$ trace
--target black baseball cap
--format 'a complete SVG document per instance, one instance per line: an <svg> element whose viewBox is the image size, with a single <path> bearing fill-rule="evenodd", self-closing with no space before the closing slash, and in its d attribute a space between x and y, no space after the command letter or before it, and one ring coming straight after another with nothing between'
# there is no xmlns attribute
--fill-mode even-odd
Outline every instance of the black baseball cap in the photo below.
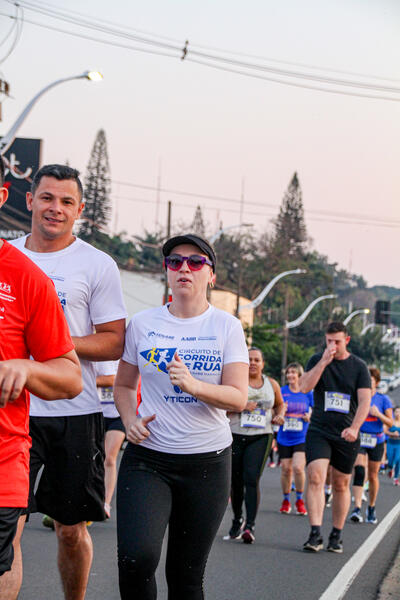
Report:
<svg viewBox="0 0 400 600"><path fill-rule="evenodd" d="M162 248L162 252L164 257L169 256L174 248L179 245L184 244L189 244L196 245L203 253L207 255L212 263L214 273L216 269L216 255L214 250L211 244L205 239L195 234L188 233L190 234L175 236L167 240L164 244Z"/></svg>

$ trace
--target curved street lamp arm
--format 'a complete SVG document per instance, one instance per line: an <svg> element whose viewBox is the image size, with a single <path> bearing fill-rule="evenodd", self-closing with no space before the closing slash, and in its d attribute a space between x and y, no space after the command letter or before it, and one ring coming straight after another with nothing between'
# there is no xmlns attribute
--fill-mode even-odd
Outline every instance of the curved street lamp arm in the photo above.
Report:
<svg viewBox="0 0 400 600"><path fill-rule="evenodd" d="M250 308L254 308L260 305L261 303L268 294L272 288L277 282L279 280L283 277L292 274L299 274L306 273L306 270L298 268L298 269L286 271L279 274L272 279L262 291L254 300L247 304L239 306L239 311L245 309Z"/></svg>
<svg viewBox="0 0 400 600"><path fill-rule="evenodd" d="M61 83L77 79L89 79L89 70L80 75L63 78L55 81L49 84L35 95L22 112L7 133L0 139L0 155L3 155L9 148L12 144L18 130L40 97L50 89Z"/></svg>
<svg viewBox="0 0 400 600"><path fill-rule="evenodd" d="M358 309L349 314L343 322L344 325L346 326L353 317L359 314L369 314L369 309Z"/></svg>
<svg viewBox="0 0 400 600"><path fill-rule="evenodd" d="M362 330L360 335L364 335L366 332L372 328L373 328L377 325L374 323L369 323L371 324L367 324Z"/></svg>
<svg viewBox="0 0 400 600"><path fill-rule="evenodd" d="M298 326L305 320L316 304L326 299L332 299L337 297L337 295L331 294L329 295L325 295L318 298L314 300L296 320L289 322L285 322L285 328L289 329L294 328Z"/></svg>

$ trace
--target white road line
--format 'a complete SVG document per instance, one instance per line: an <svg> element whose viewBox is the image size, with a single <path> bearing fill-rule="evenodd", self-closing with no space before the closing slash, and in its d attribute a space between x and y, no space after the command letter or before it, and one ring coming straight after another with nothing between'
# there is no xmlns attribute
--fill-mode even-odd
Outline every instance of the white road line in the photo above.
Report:
<svg viewBox="0 0 400 600"><path fill-rule="evenodd" d="M318 600L341 600L346 593L357 575L380 542L384 537L392 526L400 514L400 500L391 510L381 522L374 530L347 563L342 568Z"/></svg>

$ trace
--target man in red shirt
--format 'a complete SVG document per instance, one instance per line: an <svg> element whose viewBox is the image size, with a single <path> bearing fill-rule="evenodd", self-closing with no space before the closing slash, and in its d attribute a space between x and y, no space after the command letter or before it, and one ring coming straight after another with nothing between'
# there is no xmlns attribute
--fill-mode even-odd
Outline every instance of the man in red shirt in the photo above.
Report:
<svg viewBox="0 0 400 600"><path fill-rule="evenodd" d="M14 558L13 541L16 536L18 520L28 501L29 483L29 451L31 444L29 433L29 391L47 400L53 400L63 397L72 398L81 392L82 383L80 366L63 312L52 282L34 263L7 242L0 240L0 596L2 600L15 600L19 589L22 576L21 556L16 554L12 572L11 567ZM4 186L4 165L0 156L0 208L6 201L8 193Z"/></svg>

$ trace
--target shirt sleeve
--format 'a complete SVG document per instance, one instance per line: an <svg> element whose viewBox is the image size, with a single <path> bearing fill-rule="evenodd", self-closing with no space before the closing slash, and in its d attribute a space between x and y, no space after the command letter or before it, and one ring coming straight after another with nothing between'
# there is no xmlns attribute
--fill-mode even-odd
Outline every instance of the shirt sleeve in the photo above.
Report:
<svg viewBox="0 0 400 600"><path fill-rule="evenodd" d="M314 354L309 360L306 366L305 371L307 372L311 370L318 362L321 357L322 356L318 354Z"/></svg>
<svg viewBox="0 0 400 600"><path fill-rule="evenodd" d="M108 376L117 374L119 360L115 361L103 361L95 362L94 364L96 376Z"/></svg>
<svg viewBox="0 0 400 600"><path fill-rule="evenodd" d="M228 332L227 337L224 342L224 350L223 361L224 365L227 364L236 362L249 363L248 351L244 334L243 328L240 321L238 319L234 318Z"/></svg>
<svg viewBox="0 0 400 600"><path fill-rule="evenodd" d="M135 337L135 318L133 317L129 323L126 331L124 351L122 357L124 361L133 365L138 365L137 349L137 345Z"/></svg>
<svg viewBox="0 0 400 600"><path fill-rule="evenodd" d="M104 262L101 266L101 274L98 276L91 294L89 305L90 314L92 322L95 325L106 323L117 320L126 318L127 314L123 297L120 276L116 263L109 257L105 256Z"/></svg>
<svg viewBox="0 0 400 600"><path fill-rule="evenodd" d="M390 408L393 408L393 404L391 400L387 395L383 395L383 400L382 405L383 411L385 411Z"/></svg>
<svg viewBox="0 0 400 600"><path fill-rule="evenodd" d="M313 391L311 391L306 395L308 395L309 401L309 407L312 408L314 407L314 396Z"/></svg>
<svg viewBox="0 0 400 600"><path fill-rule="evenodd" d="M357 383L357 389L364 388L371 388L371 381L370 374L368 370L367 365L363 362L365 361L360 361L360 365L358 378Z"/></svg>
<svg viewBox="0 0 400 600"><path fill-rule="evenodd" d="M49 279L41 279L35 282L34 293L30 290L31 300L29 313L25 331L26 342L30 353L34 359L43 362L61 356L75 348L71 338L66 320L52 281Z"/></svg>

